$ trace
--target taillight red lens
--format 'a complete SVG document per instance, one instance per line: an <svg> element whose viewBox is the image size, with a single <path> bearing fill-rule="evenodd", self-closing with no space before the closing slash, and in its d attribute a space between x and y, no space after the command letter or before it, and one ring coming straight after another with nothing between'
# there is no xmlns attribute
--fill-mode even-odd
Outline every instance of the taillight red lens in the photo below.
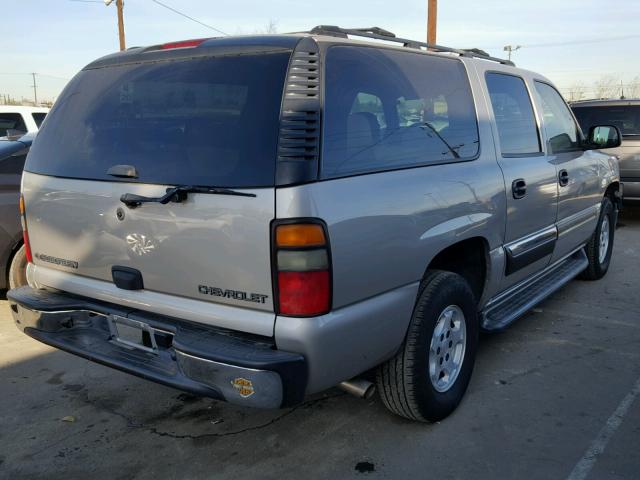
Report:
<svg viewBox="0 0 640 480"><path fill-rule="evenodd" d="M33 263L32 253L31 251L28 234L27 230L23 230L23 237L25 249L25 255L28 263Z"/></svg>
<svg viewBox="0 0 640 480"><path fill-rule="evenodd" d="M25 204L23 195L21 193L19 200L19 210L21 218L21 222L23 231L23 238L25 249L25 255L28 263L33 263L32 253L30 246L29 239L26 222L25 212Z"/></svg>
<svg viewBox="0 0 640 480"><path fill-rule="evenodd" d="M279 304L280 313L287 315L301 315L305 316L316 315L325 313L329 310L330 294L330 277L328 271L292 272L278 272Z"/></svg>

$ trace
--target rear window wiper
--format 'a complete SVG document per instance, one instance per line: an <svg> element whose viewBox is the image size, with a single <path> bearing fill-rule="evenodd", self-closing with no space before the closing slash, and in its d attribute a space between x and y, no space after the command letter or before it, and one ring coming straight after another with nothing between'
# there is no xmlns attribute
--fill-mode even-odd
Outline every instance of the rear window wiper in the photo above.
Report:
<svg viewBox="0 0 640 480"><path fill-rule="evenodd" d="M120 201L130 208L134 208L139 206L144 203L155 203L166 204L170 202L181 202L187 199L188 193L198 193L209 194L228 195L248 197L257 197L252 193L241 192L226 188L212 187L207 187L188 185L182 185L166 189L166 194L160 197L149 197L128 193L123 194L120 198Z"/></svg>

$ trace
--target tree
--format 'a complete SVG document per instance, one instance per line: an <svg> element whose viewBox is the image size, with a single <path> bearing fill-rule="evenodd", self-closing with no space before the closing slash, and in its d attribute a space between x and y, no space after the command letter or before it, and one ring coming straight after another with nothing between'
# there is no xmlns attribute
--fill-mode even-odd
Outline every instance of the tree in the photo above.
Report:
<svg viewBox="0 0 640 480"><path fill-rule="evenodd" d="M607 75L602 77L594 83L594 90L596 98L602 99L607 98L612 98L620 96L620 85L618 81L615 77L611 75Z"/></svg>
<svg viewBox="0 0 640 480"><path fill-rule="evenodd" d="M265 28L265 33L269 34L273 34L278 33L277 25L277 21L273 19L269 19L269 20Z"/></svg>
<svg viewBox="0 0 640 480"><path fill-rule="evenodd" d="M630 98L640 98L640 76L635 76L625 88L625 97Z"/></svg>
<svg viewBox="0 0 640 480"><path fill-rule="evenodd" d="M265 24L266 25L262 28L255 29L253 33L258 34L273 34L278 33L277 25L277 21L273 19L269 19L269 21Z"/></svg>
<svg viewBox="0 0 640 480"><path fill-rule="evenodd" d="M570 102L579 101L584 99L586 95L586 85L581 81L575 81L569 88L567 92L567 100Z"/></svg>

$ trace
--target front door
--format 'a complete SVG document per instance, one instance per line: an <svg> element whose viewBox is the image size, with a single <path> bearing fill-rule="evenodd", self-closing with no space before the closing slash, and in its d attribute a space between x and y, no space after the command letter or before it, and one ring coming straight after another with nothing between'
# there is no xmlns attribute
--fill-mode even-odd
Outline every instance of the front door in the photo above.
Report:
<svg viewBox="0 0 640 480"><path fill-rule="evenodd" d="M544 121L544 136L546 140L548 161L554 164L558 172L558 210L557 219L558 241L551 261L556 261L569 254L587 241L595 230L602 198L600 180L598 172L598 153L584 150L581 145L581 139L578 126L568 106L554 87L542 81L535 81L534 84Z"/></svg>
<svg viewBox="0 0 640 480"><path fill-rule="evenodd" d="M498 161L503 173L506 191L507 216L505 234L505 270L500 289L504 290L548 265L556 243L557 233L555 225L557 210L557 174L555 165L547 159L543 151L536 117L527 84L523 78L509 73L491 71L486 73L486 80L492 106L497 131Z"/></svg>

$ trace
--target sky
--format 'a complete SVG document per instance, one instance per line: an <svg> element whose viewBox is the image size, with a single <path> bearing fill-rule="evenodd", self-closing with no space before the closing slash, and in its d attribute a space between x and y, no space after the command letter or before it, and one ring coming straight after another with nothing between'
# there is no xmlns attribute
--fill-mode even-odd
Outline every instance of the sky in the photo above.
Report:
<svg viewBox="0 0 640 480"><path fill-rule="evenodd" d="M640 74L640 28L640 0L438 0L438 44L462 48L478 47L495 56L505 57L504 45L522 45L512 56L518 66L539 72L552 80L565 93L578 82L584 83L588 94L593 88L593 83L605 76L610 76L626 85ZM33 98L31 71L37 73L38 97L53 100L72 76L89 62L118 49L117 22L115 3L107 7L99 0L0 0L3 43L0 53L0 95L9 94L13 97ZM424 40L426 36L427 0L322 0L315 2L304 0L160 0L165 4L210 26L231 35L264 32L270 22L274 22L278 32L300 31L322 24L356 27L380 26L399 36ZM173 12L150 0L126 0L124 9L127 46L151 45L174 40L215 36L219 33Z"/></svg>

